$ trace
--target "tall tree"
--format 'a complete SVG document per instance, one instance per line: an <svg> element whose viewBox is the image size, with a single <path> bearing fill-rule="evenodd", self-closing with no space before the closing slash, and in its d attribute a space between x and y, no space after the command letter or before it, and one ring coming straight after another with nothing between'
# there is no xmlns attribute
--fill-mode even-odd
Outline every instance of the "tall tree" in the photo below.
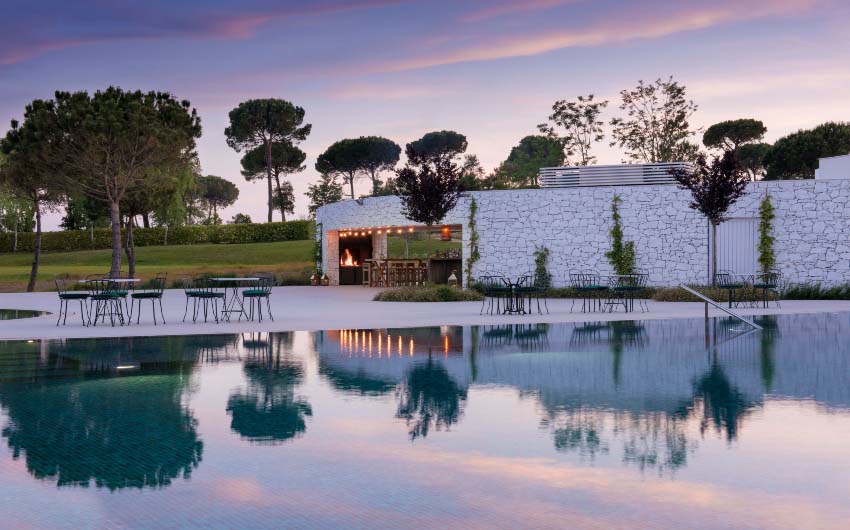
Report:
<svg viewBox="0 0 850 530"><path fill-rule="evenodd" d="M292 213L293 209L281 208L281 205L286 206L288 201L285 195L286 189L293 186L287 181L281 181L281 175L287 175L303 171L307 167L303 164L307 156L301 149L288 142L279 142L272 145L272 173L274 180L274 203L281 213L281 221L286 221L286 212ZM267 171L265 157L265 149L262 145L245 154L241 160L242 174L248 182L267 176Z"/></svg>
<svg viewBox="0 0 850 530"><path fill-rule="evenodd" d="M524 137L517 146L513 147L508 157L495 172L504 179L517 187L537 187L540 168L561 166L564 161L564 152L560 141L551 137L536 135Z"/></svg>
<svg viewBox="0 0 850 530"><path fill-rule="evenodd" d="M598 159L589 153L593 144L604 140L603 123L599 118L602 112L608 104L608 100L594 101L594 94L587 96L578 96L577 101L557 100L552 107L552 113L549 117L549 123L537 125L539 130L551 138L557 139L563 147L564 154L563 158L569 161L571 156L578 155L577 164L583 166L595 164ZM564 135L558 134L558 128L564 129Z"/></svg>
<svg viewBox="0 0 850 530"><path fill-rule="evenodd" d="M31 205L35 219L35 239L32 265L26 292L32 292L35 287L39 267L42 242L42 214L44 210L58 204L64 192L48 164L54 154L52 134L55 106L50 102L36 100L26 107L23 124L12 120L10 129L0 143L0 150L5 155L3 163L0 167L0 182L14 197Z"/></svg>
<svg viewBox="0 0 850 530"><path fill-rule="evenodd" d="M303 123L306 110L288 101L280 99L254 99L241 103L229 113L230 125L224 130L228 145L237 151L248 150L263 146L268 192L268 222L272 222L273 206L273 188L272 184L274 163L272 146L276 143L288 143L294 145L303 140L310 134L312 125Z"/></svg>
<svg viewBox="0 0 850 530"><path fill-rule="evenodd" d="M622 101L619 108L626 113L626 118L615 118L611 120L613 142L610 146L618 146L625 149L627 158L635 162L654 163L695 160L699 148L688 140L697 133L690 126L689 120L699 107L686 97L686 87L679 84L671 77L666 80L658 79L654 82L648 84L641 80L635 89L620 91Z"/></svg>
<svg viewBox="0 0 850 530"><path fill-rule="evenodd" d="M819 158L850 154L850 122L827 122L809 130L801 130L779 139L767 153L764 158L764 164L766 168L765 180L804 179L814 178Z"/></svg>
<svg viewBox="0 0 850 530"><path fill-rule="evenodd" d="M285 213L294 214L295 205L294 188L290 181L283 181L280 186L276 186L275 190L274 205L282 213L282 221L285 221Z"/></svg>
<svg viewBox="0 0 850 530"><path fill-rule="evenodd" d="M355 139L344 139L331 144L317 159L315 166L316 171L323 175L328 175L342 178L344 184L350 185L350 199L355 199L354 188L354 181L363 170L362 157L362 144Z"/></svg>
<svg viewBox="0 0 850 530"><path fill-rule="evenodd" d="M720 157L716 157L709 163L704 155L699 155L694 166L693 170L678 168L670 171L682 188L689 190L692 195L691 208L703 214L708 220L712 228L712 285L717 271L717 226L724 221L729 208L745 193L749 178L739 166L734 151L727 151Z"/></svg>
<svg viewBox="0 0 850 530"><path fill-rule="evenodd" d="M762 140L767 129L760 120L750 119L737 119L719 122L707 128L703 136L703 143L707 148L714 149L719 149L727 151L737 151L740 146L758 142Z"/></svg>
<svg viewBox="0 0 850 530"><path fill-rule="evenodd" d="M221 220L218 216L218 209L227 207L235 203L239 195L239 191L235 184L223 178L213 175L203 176L198 178L198 198L204 209L207 209L207 224L221 224Z"/></svg>
<svg viewBox="0 0 850 530"><path fill-rule="evenodd" d="M452 131L443 130L427 133L421 138L406 145L405 153L409 161L416 165L421 165L426 162L436 162L442 160L452 160L466 152L468 144L466 137L462 134Z"/></svg>
<svg viewBox="0 0 850 530"><path fill-rule="evenodd" d="M459 185L463 191L472 191L481 190L486 188L486 173L477 155L473 154L466 154L463 159L463 162L460 168L461 173Z"/></svg>
<svg viewBox="0 0 850 530"><path fill-rule="evenodd" d="M201 135L200 118L187 100L179 101L170 94L162 92L125 91L115 86L90 95L85 92L55 92L55 102L49 102L54 124L52 128L52 153L48 166L55 177L61 178L67 186L109 204L112 230L112 257L110 276L120 275L122 258L121 225L121 204L129 193L152 194L152 190L158 190L162 179L195 164L195 139Z"/></svg>
<svg viewBox="0 0 850 530"><path fill-rule="evenodd" d="M763 177L765 173L764 160L771 148L771 144L765 143L747 143L737 147L735 151L741 168L747 172L753 181Z"/></svg>
<svg viewBox="0 0 850 530"><path fill-rule="evenodd" d="M379 177L380 173L386 171L392 171L398 162L400 157L401 149L399 145L392 141L386 138L373 136L362 137L357 140L362 147L362 169L370 178L372 185L372 191L373 195L378 195L380 191L382 183Z"/></svg>
<svg viewBox="0 0 850 530"><path fill-rule="evenodd" d="M304 194L311 199L308 209L311 217L315 218L316 210L323 205L341 201L343 197L343 192L342 185L337 182L334 176L326 174L322 174L318 183L308 185L308 191Z"/></svg>

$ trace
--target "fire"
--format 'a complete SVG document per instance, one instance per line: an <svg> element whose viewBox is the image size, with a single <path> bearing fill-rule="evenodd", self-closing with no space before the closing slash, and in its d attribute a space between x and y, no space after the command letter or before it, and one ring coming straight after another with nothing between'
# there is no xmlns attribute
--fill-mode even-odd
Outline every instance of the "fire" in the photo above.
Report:
<svg viewBox="0 0 850 530"><path fill-rule="evenodd" d="M345 249L344 251L345 257L340 259L340 265L344 267L355 267L359 265L356 260L355 261L349 249Z"/></svg>

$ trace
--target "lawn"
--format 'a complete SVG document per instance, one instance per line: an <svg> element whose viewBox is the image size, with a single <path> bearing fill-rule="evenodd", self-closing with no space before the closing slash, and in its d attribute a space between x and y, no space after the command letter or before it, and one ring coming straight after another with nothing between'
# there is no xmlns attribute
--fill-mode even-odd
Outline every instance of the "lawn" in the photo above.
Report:
<svg viewBox="0 0 850 530"><path fill-rule="evenodd" d="M253 271L274 272L283 281L306 281L312 270L313 241L306 240L270 243L189 245L179 246L140 247L136 249L137 257L137 276L147 280L160 272L167 273L170 284L182 277L205 273L238 274ZM37 290L53 290L53 276L61 274L82 278L88 275L105 273L109 269L111 254L110 250L97 250L61 253L46 253L42 255L37 286ZM28 279L33 255L29 253L1 253L0 258L0 292L19 292L24 290ZM404 245L401 239L391 238L389 242L389 255L395 257L404 256ZM410 257L425 256L427 241L410 241ZM448 248L459 248L460 242L442 242L434 240L430 243L432 251Z"/></svg>

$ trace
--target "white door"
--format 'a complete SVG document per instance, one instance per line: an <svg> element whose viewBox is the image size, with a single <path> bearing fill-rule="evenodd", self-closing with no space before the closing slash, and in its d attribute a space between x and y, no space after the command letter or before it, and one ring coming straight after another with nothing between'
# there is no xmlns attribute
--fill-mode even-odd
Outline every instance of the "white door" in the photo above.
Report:
<svg viewBox="0 0 850 530"><path fill-rule="evenodd" d="M757 252L759 218L731 218L720 224L717 229L717 265L718 271L728 271L738 274L754 274L758 271Z"/></svg>

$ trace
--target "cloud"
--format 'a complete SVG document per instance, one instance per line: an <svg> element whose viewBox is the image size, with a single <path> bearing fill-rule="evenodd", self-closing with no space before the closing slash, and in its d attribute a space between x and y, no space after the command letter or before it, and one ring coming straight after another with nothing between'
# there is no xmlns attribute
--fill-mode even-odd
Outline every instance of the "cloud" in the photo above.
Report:
<svg viewBox="0 0 850 530"><path fill-rule="evenodd" d="M5 10L13 15L0 18L0 66L22 62L51 51L87 44L141 40L184 39L241 39L251 37L264 25L274 20L300 16L313 16L403 3L410 0L323 0L307 2L289 0L273 3L263 0L217 5L213 2L194 1L177 3L159 0L133 6L112 5L96 0L88 0L71 4L55 1L33 7L25 0L12 0Z"/></svg>
<svg viewBox="0 0 850 530"><path fill-rule="evenodd" d="M728 1L724 3L708 5L693 2L678 10L641 6L628 12L623 11L617 16L606 12L598 22L581 27L550 30L529 31L519 36L488 39L484 43L458 47L451 50L436 52L382 64L384 71L401 71L427 68L437 66L476 61L484 61L536 55L566 48L596 46L616 44L634 40L659 38L678 33L705 29L721 25L763 18L797 14L813 7L818 0L787 0L781 1L755 0L742 10L740 3Z"/></svg>

